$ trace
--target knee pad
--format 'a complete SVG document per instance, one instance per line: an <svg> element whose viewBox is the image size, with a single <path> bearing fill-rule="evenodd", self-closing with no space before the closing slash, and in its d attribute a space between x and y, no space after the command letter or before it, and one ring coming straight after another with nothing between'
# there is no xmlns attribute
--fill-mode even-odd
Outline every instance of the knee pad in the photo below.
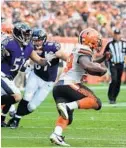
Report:
<svg viewBox="0 0 126 148"><path fill-rule="evenodd" d="M98 98L97 99L98 108L95 110L100 110L102 106L101 100Z"/></svg>
<svg viewBox="0 0 126 148"><path fill-rule="evenodd" d="M33 112L36 108L37 107L33 104L28 103L27 107L29 112Z"/></svg>

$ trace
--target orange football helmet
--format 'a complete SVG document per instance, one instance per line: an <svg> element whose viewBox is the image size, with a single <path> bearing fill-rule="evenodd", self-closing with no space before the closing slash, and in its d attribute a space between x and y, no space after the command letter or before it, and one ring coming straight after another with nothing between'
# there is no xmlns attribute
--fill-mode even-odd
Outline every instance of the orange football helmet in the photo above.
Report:
<svg viewBox="0 0 126 148"><path fill-rule="evenodd" d="M92 50L97 50L95 51L99 52L101 47L102 47L102 42L101 35L98 33L99 32L92 28L88 28L86 29L85 29L80 33L79 38L79 43L84 45L88 45Z"/></svg>

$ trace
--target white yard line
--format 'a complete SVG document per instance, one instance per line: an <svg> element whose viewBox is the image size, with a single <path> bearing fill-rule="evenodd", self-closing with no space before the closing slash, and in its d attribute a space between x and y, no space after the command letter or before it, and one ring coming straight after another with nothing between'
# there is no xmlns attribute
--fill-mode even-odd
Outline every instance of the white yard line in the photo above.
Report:
<svg viewBox="0 0 126 148"><path fill-rule="evenodd" d="M47 136L42 137L38 136L3 136L0 138L5 139L49 139L49 137ZM95 140L100 141L102 140L105 141L107 140L108 142L108 138L104 139L106 138L99 138L101 137L95 138L90 138L92 137L86 138L88 137L84 138L86 137L67 137L67 139L74 140L90 140L97 141ZM126 142L126 139L118 139L114 138L116 139L111 139L111 141L125 142Z"/></svg>
<svg viewBox="0 0 126 148"><path fill-rule="evenodd" d="M115 104L110 104L107 102L102 103L102 106L105 107L126 107L126 102L118 102ZM55 106L53 106L50 104L45 104L38 107L41 108L55 108ZM47 111L46 113L48 113Z"/></svg>
<svg viewBox="0 0 126 148"><path fill-rule="evenodd" d="M97 119L97 117L92 116L89 118L85 120L88 121L94 121L107 122L115 122L119 120L103 120ZM31 120L32 122L35 121L36 123L36 120L39 120L44 118L44 120L48 120L47 121L52 119L53 120L55 121L56 118L49 118L45 119L45 117L34 118L30 117L32 118L25 118L22 120ZM86 116L81 116L81 119L76 117L75 118L74 120L77 121L81 121L86 118L84 117ZM125 118L124 120L123 118L122 120L119 121L121 122L126 122ZM116 112L115 115L116 116L117 116ZM108 114L109 114L109 113L108 112ZM120 115L121 115L121 114L120 113ZM112 115L111 114L111 116L112 116Z"/></svg>
<svg viewBox="0 0 126 148"><path fill-rule="evenodd" d="M106 103L102 103L102 106L105 107L126 107L126 102L120 102L122 103L110 104Z"/></svg>
<svg viewBox="0 0 126 148"><path fill-rule="evenodd" d="M115 128L108 128L110 127L106 128L107 127L103 128L82 128L76 127L78 128L69 127L66 129L75 130L107 130L111 131L109 130L113 131L117 130L115 131L120 131L120 128L119 129ZM37 126L33 127L35 126L29 127L31 126L26 126L22 127L22 126L18 128L29 129L53 129L53 127L42 127L40 126L41 127ZM121 129L126 130L126 128L121 128Z"/></svg>

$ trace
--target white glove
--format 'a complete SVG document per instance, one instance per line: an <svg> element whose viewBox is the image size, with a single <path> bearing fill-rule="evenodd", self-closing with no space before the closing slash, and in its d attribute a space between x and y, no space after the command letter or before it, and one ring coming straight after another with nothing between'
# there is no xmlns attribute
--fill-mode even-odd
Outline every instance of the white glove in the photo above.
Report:
<svg viewBox="0 0 126 148"><path fill-rule="evenodd" d="M48 64L51 66L51 63L50 62L57 57L55 56L57 55L50 53L46 54L45 55L45 59L46 59Z"/></svg>

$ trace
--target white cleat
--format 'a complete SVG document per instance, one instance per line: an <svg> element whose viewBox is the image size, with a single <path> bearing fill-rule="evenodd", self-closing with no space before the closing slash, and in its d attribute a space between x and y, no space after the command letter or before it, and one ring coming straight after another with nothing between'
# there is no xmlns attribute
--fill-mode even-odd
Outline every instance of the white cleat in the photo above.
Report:
<svg viewBox="0 0 126 148"><path fill-rule="evenodd" d="M54 133L52 133L50 137L50 141L55 144L58 145L63 146L65 146L69 147L70 145L66 143L65 144L64 137L62 136L60 136Z"/></svg>
<svg viewBox="0 0 126 148"><path fill-rule="evenodd" d="M67 106L65 103L59 103L58 102L57 107L61 115L64 119L68 119L68 115Z"/></svg>

